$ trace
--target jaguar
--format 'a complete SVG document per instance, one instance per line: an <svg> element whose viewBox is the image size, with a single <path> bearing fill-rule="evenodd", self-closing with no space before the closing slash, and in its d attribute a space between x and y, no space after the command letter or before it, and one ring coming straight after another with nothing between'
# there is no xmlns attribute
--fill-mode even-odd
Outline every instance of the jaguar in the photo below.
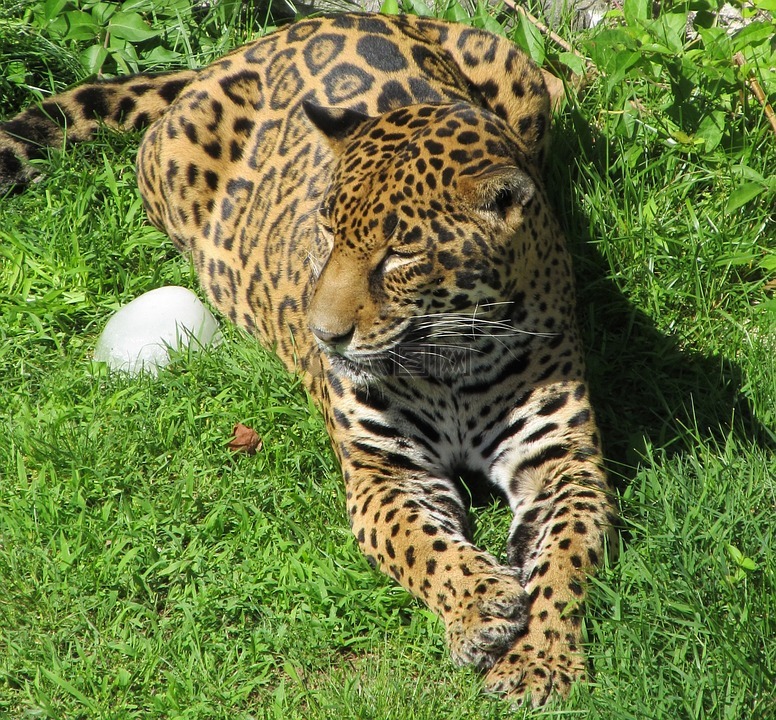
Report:
<svg viewBox="0 0 776 720"><path fill-rule="evenodd" d="M194 262L203 290L219 312L275 350L289 370L300 375L322 412L343 476L350 525L365 556L441 617L453 662L473 665L483 674L485 690L539 706L588 675L581 634L587 580L612 545L618 512L606 472L585 372L569 251L541 178L549 138L550 104L542 72L507 39L469 26L420 17L348 13L303 19L249 43L203 69L122 77L82 84L31 107L0 125L0 189L20 188L34 177L48 148L91 139L102 126L123 130L145 129L137 158L137 178L148 219ZM472 543L470 498L477 490L501 495L514 514L502 559Z"/></svg>

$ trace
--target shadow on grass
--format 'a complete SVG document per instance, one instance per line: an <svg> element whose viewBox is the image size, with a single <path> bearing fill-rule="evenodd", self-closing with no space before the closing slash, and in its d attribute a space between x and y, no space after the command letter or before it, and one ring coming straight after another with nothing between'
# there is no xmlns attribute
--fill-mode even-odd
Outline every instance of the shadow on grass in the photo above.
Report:
<svg viewBox="0 0 776 720"><path fill-rule="evenodd" d="M577 285L580 324L587 355L588 376L604 444L605 456L615 484L621 490L633 476L647 443L670 455L689 450L700 441L722 441L731 434L737 440L772 451L776 450L776 433L758 420L743 390L745 379L740 367L729 358L682 349L677 338L659 331L653 320L626 297L611 276L609 264L598 248L585 241L573 241L573 237L584 237L589 233L584 211L576 205L570 213L570 195L557 204L571 226L565 228L574 257ZM599 148L590 151L586 160L596 163L602 173L607 172L602 149L607 139L596 138L587 124L577 115L569 114L558 122L554 130L553 145L547 175L561 179L565 189L575 180L567 159L581 147Z"/></svg>
<svg viewBox="0 0 776 720"><path fill-rule="evenodd" d="M727 436L771 450L776 449L774 434L755 417L748 399L742 392L744 378L739 366L728 358L680 349L677 339L659 332L651 318L635 307L606 275L605 262L592 249L584 259L576 258L577 266L584 266L585 286L580 291L580 307L591 391L604 441L605 453L616 483L627 481L648 442L669 455L690 449L699 440L723 441Z"/></svg>

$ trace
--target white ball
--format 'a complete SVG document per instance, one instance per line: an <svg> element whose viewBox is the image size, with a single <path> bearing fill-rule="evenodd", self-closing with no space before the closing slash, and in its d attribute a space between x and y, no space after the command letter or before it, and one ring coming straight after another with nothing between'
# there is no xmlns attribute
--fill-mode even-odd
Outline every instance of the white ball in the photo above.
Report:
<svg viewBox="0 0 776 720"><path fill-rule="evenodd" d="M94 359L101 362L106 362L111 369L136 374L144 370L153 374L170 362L169 349L180 351L190 346L193 351L220 340L217 321L194 293L184 287L168 286L147 292L121 308L109 319L95 346Z"/></svg>

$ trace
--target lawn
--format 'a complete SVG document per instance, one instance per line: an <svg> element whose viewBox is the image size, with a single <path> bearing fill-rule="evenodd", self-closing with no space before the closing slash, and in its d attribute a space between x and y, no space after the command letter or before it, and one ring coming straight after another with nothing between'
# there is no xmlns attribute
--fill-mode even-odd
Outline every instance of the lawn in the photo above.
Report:
<svg viewBox="0 0 776 720"><path fill-rule="evenodd" d="M347 527L341 481L321 420L299 383L249 337L223 322L224 342L214 349L177 357L157 378L114 375L90 360L96 338L112 311L145 291L170 283L198 289L191 265L144 219L132 168L138 138L110 135L44 161L44 180L0 201L0 707L1 718L236 718L492 720L509 717L772 720L776 711L776 136L746 81L750 71L774 103L773 22L763 21L733 40L711 26L694 41L683 38L684 6L650 21L643 2L625 3L624 15L585 35L561 30L598 69L598 75L558 113L546 177L575 255L582 328L611 472L620 490L623 526L620 556L592 581L586 637L595 680L541 713L515 709L481 694L478 674L453 667L445 651L442 624L398 586L368 567ZM0 2L0 112L7 118L37 95L84 77L90 69L201 65L261 28L234 3L210 3L191 16L185 0L136 4L147 27L126 19L115 41L104 33L110 22L105 3ZM501 555L509 519L505 507L478 508L477 539ZM513 35L540 60L580 66L523 22ZM256 456L234 455L226 446L237 421L256 429L264 444ZM76 14L59 20L77 7L91 9L90 20ZM440 14L459 17L460 6L448 4ZM737 51L744 52L744 69L731 62Z"/></svg>

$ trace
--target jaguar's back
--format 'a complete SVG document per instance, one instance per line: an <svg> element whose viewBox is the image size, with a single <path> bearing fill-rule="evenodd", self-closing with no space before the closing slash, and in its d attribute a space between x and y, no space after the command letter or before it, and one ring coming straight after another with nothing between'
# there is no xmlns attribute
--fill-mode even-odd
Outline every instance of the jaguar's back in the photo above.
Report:
<svg viewBox="0 0 776 720"><path fill-rule="evenodd" d="M546 199L539 172L546 149L550 105L540 71L505 39L467 27L422 18L349 14L304 20L239 49L201 71L137 77L79 87L0 125L0 186L24 182L30 173L24 160L62 139L62 124L73 141L88 140L100 121L119 126L150 126L139 151L138 179L149 219L193 258L204 289L218 310L275 348L290 369L302 372L323 413L345 477L351 526L366 554L444 618L453 657L488 671L488 687L517 696L528 689L537 703L585 673L579 645L579 617L566 609L582 600L584 574L597 564L614 518L576 330L572 274L563 236ZM461 476L501 489L515 513L506 565L471 544L458 480Z"/></svg>

